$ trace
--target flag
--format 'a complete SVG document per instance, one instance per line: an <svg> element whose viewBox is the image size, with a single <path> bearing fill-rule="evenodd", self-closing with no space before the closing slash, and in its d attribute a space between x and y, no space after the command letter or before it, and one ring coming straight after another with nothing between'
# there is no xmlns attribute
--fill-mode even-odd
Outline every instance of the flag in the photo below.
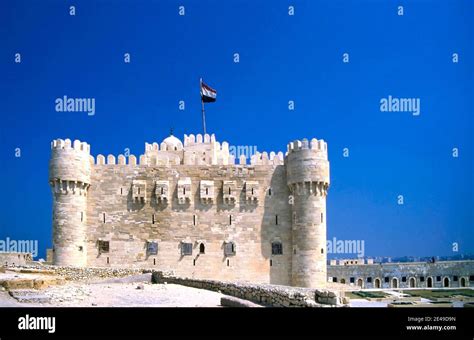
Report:
<svg viewBox="0 0 474 340"><path fill-rule="evenodd" d="M202 101L205 103L214 102L216 101L217 91L213 89L204 83L201 78L200 85L201 83L200 90Z"/></svg>

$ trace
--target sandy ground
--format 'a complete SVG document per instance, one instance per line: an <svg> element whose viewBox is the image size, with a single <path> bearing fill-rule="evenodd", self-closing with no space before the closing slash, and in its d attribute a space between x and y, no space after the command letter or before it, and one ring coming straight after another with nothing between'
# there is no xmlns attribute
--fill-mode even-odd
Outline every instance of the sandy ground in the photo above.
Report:
<svg viewBox="0 0 474 340"><path fill-rule="evenodd" d="M61 285L51 286L45 289L37 290L12 290L13 297L6 291L0 291L0 307L19 307L23 306L34 307L89 307L93 306L102 307L220 307L220 299L222 294L215 292L171 284L152 284L148 282L129 282L117 280L104 280L93 283L69 283Z"/></svg>

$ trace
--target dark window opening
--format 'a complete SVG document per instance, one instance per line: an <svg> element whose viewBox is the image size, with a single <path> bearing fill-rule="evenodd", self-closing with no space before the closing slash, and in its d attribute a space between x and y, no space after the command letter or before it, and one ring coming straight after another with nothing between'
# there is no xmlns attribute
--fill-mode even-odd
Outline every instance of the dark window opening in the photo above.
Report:
<svg viewBox="0 0 474 340"><path fill-rule="evenodd" d="M350 278L350 283L355 283L355 278L353 277Z"/></svg>
<svg viewBox="0 0 474 340"><path fill-rule="evenodd" d="M155 214L152 214L152 224L155 224Z"/></svg>
<svg viewBox="0 0 474 340"><path fill-rule="evenodd" d="M332 280L332 282L336 282L337 283L338 282L337 277L333 277Z"/></svg>
<svg viewBox="0 0 474 340"><path fill-rule="evenodd" d="M228 190L228 194L231 195L231 188L229 186Z"/></svg>
<svg viewBox="0 0 474 340"><path fill-rule="evenodd" d="M436 279L437 282L441 281L441 276L437 276Z"/></svg>
<svg viewBox="0 0 474 340"><path fill-rule="evenodd" d="M270 196L272 195L272 190L273 189L269 188L268 193L269 197Z"/></svg>
<svg viewBox="0 0 474 340"><path fill-rule="evenodd" d="M275 215L275 224L278 225L278 215Z"/></svg>
<svg viewBox="0 0 474 340"><path fill-rule="evenodd" d="M192 243L182 243L181 246L181 254L184 255L192 255Z"/></svg>
<svg viewBox="0 0 474 340"><path fill-rule="evenodd" d="M108 256L107 258L107 264L109 264L110 263L109 258Z"/></svg>
<svg viewBox="0 0 474 340"><path fill-rule="evenodd" d="M147 242L147 253L149 256L152 255L157 255L158 251L158 243L156 242Z"/></svg>
<svg viewBox="0 0 474 340"><path fill-rule="evenodd" d="M321 248L321 254L324 254L324 250L325 249Z"/></svg>
<svg viewBox="0 0 474 340"><path fill-rule="evenodd" d="M161 194L164 194L164 189L165 188L161 187Z"/></svg>
<svg viewBox="0 0 474 340"><path fill-rule="evenodd" d="M85 213L81 212L81 222L83 222L83 214Z"/></svg>
<svg viewBox="0 0 474 340"><path fill-rule="evenodd" d="M321 213L321 223L323 223L323 213Z"/></svg>
<svg viewBox="0 0 474 340"><path fill-rule="evenodd" d="M208 195L208 188L206 188L206 195Z"/></svg>
<svg viewBox="0 0 474 340"><path fill-rule="evenodd" d="M229 268L230 263L229 259L227 259L227 265Z"/></svg>
<svg viewBox="0 0 474 340"><path fill-rule="evenodd" d="M99 240L98 243L99 252L102 253L108 253L109 251L109 241L105 241Z"/></svg>
<svg viewBox="0 0 474 340"><path fill-rule="evenodd" d="M384 280L385 283L389 283L389 277L385 277Z"/></svg>
<svg viewBox="0 0 474 340"><path fill-rule="evenodd" d="M407 281L407 277L405 276L402 277L402 282L406 282Z"/></svg>
<svg viewBox="0 0 474 340"><path fill-rule="evenodd" d="M103 223L106 223L106 215L107 214L103 213Z"/></svg>
<svg viewBox="0 0 474 340"><path fill-rule="evenodd" d="M254 189L252 187L251 192L252 196L254 193Z"/></svg>
<svg viewBox="0 0 474 340"><path fill-rule="evenodd" d="M370 283L372 282L372 277L367 277L367 282Z"/></svg>
<svg viewBox="0 0 474 340"><path fill-rule="evenodd" d="M140 195L140 187L138 187L138 195Z"/></svg>
<svg viewBox="0 0 474 340"><path fill-rule="evenodd" d="M195 258L194 260L193 258L193 266L195 266L196 262Z"/></svg>
<svg viewBox="0 0 474 340"><path fill-rule="evenodd" d="M156 265L156 259L153 259L153 265Z"/></svg>
<svg viewBox="0 0 474 340"><path fill-rule="evenodd" d="M229 215L229 225L232 225L232 215Z"/></svg>
<svg viewBox="0 0 474 340"><path fill-rule="evenodd" d="M453 281L457 282L458 280L458 276L453 276Z"/></svg>
<svg viewBox="0 0 474 340"><path fill-rule="evenodd" d="M282 243L280 242L273 242L271 246L272 246L272 255L281 255L283 254L283 250Z"/></svg>
<svg viewBox="0 0 474 340"><path fill-rule="evenodd" d="M196 215L193 215L193 224L195 227L196 223Z"/></svg>
<svg viewBox="0 0 474 340"><path fill-rule="evenodd" d="M123 195L123 188L120 188L120 194Z"/></svg>
<svg viewBox="0 0 474 340"><path fill-rule="evenodd" d="M205 252L205 245L202 243L201 242L199 249L200 254L204 254Z"/></svg>
<svg viewBox="0 0 474 340"><path fill-rule="evenodd" d="M420 278L420 282L424 282L425 280L424 276L421 276Z"/></svg>
<svg viewBox="0 0 474 340"><path fill-rule="evenodd" d="M270 266L272 266L272 260L270 258Z"/></svg>
<svg viewBox="0 0 474 340"><path fill-rule="evenodd" d="M474 275L470 275L469 277L469 281L474 281Z"/></svg>
<svg viewBox="0 0 474 340"><path fill-rule="evenodd" d="M183 193L185 196L186 192L186 188L183 188Z"/></svg>
<svg viewBox="0 0 474 340"><path fill-rule="evenodd" d="M236 247L234 242L227 242L229 243L225 243L224 248L224 252L226 256L235 255L236 253Z"/></svg>
<svg viewBox="0 0 474 340"><path fill-rule="evenodd" d="M79 247L79 251L83 251L83 246L79 246L78 249Z"/></svg>

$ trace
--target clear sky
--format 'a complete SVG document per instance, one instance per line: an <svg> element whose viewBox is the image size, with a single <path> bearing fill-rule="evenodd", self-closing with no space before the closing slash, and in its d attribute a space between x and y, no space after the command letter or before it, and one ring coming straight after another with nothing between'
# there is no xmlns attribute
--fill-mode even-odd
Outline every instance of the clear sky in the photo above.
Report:
<svg viewBox="0 0 474 340"><path fill-rule="evenodd" d="M288 141L313 137L327 141L331 166L331 185L328 197L328 239L364 240L366 256L449 255L474 252L473 143L473 83L474 1L260 1L142 1L34 1L2 0L0 4L0 167L0 238L39 240L40 256L51 246L52 197L48 182L48 164L51 140L58 138L78 139L91 143L91 154L121 154L127 147L137 156L143 153L145 142L162 142L172 126L176 136L202 132L199 93L199 77L218 90L217 103L207 104L207 127L221 141L227 141L232 145L257 145L259 151L285 151ZM82 112L55 112L55 99L65 95L76 98L96 98L95 116ZM400 98L418 98L421 104L420 115L415 117L411 112L381 112L380 100L389 96ZM452 252L452 242L459 243L459 253ZM179 5L185 6L185 16L179 16ZM399 4L404 5L403 16L397 14ZM15 53L21 53L21 63L15 63ZM130 63L124 63L124 53L130 53ZM343 63L343 53L349 53L349 63ZM179 100L185 101L185 110L179 110ZM75 16L70 15L71 4L76 6ZM294 101L294 111L288 109L289 100ZM294 5L294 15L288 15L290 5ZM458 62L453 64L453 53L458 53ZM398 204L398 195L403 195L403 205ZM348 147L349 157L344 157L343 149ZM453 148L458 148L458 157L453 157ZM14 157L18 147L22 157Z"/></svg>

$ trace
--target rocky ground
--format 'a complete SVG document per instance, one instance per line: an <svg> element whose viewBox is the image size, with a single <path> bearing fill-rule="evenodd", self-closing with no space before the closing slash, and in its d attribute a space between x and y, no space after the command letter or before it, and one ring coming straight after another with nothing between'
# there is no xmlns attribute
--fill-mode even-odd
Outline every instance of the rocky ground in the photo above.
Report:
<svg viewBox="0 0 474 340"><path fill-rule="evenodd" d="M219 307L222 294L215 292L172 284L151 284L151 274L144 274L114 279L97 279L92 282L77 282L67 281L41 289L22 288L18 289L10 289L0 288L0 307L19 307L23 306L46 307L166 307ZM8 273L9 276L14 276L17 281L26 277L30 278L31 274L16 274ZM5 275L0 273L0 278Z"/></svg>

